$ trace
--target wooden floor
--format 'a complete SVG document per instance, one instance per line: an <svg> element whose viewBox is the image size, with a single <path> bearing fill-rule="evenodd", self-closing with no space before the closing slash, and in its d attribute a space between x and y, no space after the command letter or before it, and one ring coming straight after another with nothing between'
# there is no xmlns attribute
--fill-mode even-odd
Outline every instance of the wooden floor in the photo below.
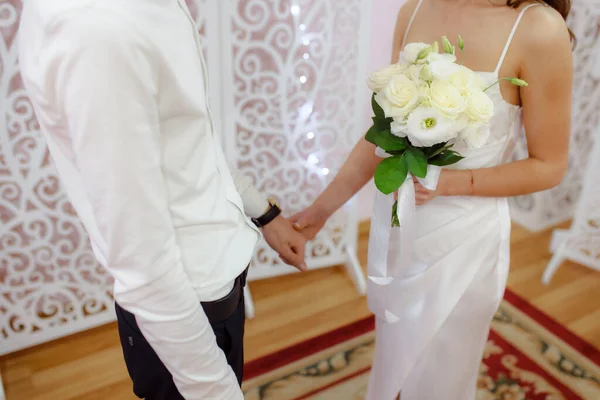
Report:
<svg viewBox="0 0 600 400"><path fill-rule="evenodd" d="M133 400L130 383L123 363L115 326L112 324L1 358L0 365L8 400ZM247 323L246 358L252 360L295 343L331 330L369 315L365 299L358 296L342 267L250 283L256 305L257 317ZM550 256L548 249L551 232L531 233L514 226L512 238L512 261L508 287L600 349L600 273L568 262L563 265L549 286L542 286L540 278ZM359 254L362 264L366 265L367 234L368 226L361 227Z"/></svg>

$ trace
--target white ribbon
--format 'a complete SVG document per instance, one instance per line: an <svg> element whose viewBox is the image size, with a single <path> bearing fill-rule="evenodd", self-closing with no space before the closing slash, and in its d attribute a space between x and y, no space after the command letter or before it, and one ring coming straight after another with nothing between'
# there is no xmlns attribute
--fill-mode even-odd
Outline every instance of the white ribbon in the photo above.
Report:
<svg viewBox="0 0 600 400"><path fill-rule="evenodd" d="M417 229L416 220L415 188L412 175L409 173L406 179L397 192L398 203L396 215L400 224L399 228L391 228L391 222L392 210L395 199L394 194L386 195L378 191L376 194L372 219L368 255L368 275L369 281L368 302L370 310L377 316L391 323L396 322L398 318L390 312L387 306L386 286L392 283L394 279L404 277L414 264L412 257L415 238ZM420 184L428 190L436 190L441 170L440 167L429 165L426 178L417 178ZM398 229L399 240L390 243L392 229ZM377 154L381 157L389 156L377 148ZM391 252L389 251L390 246L400 247Z"/></svg>

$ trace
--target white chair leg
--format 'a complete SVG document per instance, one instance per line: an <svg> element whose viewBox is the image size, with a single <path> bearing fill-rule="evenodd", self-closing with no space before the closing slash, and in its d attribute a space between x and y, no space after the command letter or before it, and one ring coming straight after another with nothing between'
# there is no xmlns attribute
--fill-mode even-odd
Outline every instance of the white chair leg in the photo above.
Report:
<svg viewBox="0 0 600 400"><path fill-rule="evenodd" d="M355 250L350 246L346 246L346 250L348 257L348 261L345 266L354 283L357 290L360 295L365 295L367 291L367 286L365 277L361 266L356 254Z"/></svg>
<svg viewBox="0 0 600 400"><path fill-rule="evenodd" d="M0 373L0 400L6 400L5 394L2 381L1 372Z"/></svg>
<svg viewBox="0 0 600 400"><path fill-rule="evenodd" d="M561 244L558 248L548 264L543 274L542 279L542 283L547 286L556 272L560 266L565 260L563 253L565 248L565 244Z"/></svg>
<svg viewBox="0 0 600 400"><path fill-rule="evenodd" d="M251 319L253 319L255 315L255 310L254 305L251 294L247 283L244 289L244 294L245 308L246 318Z"/></svg>

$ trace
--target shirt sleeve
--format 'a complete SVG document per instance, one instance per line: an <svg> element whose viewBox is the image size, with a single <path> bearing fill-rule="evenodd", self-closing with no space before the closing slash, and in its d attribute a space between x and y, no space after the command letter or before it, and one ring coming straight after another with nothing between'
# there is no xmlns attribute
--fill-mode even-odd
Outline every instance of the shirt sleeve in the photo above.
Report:
<svg viewBox="0 0 600 400"><path fill-rule="evenodd" d="M251 179L240 171L237 170L232 173L235 186L242 199L246 215L251 218L257 218L263 215L268 211L269 203L266 198L254 185Z"/></svg>
<svg viewBox="0 0 600 400"><path fill-rule="evenodd" d="M52 67L48 68L46 83L55 82L55 99L59 110L66 118L76 166L83 179L83 186L90 201L96 231L92 238L108 270L116 279L115 299L122 307L135 315L141 332L171 373L178 389L185 399L205 399L242 400L243 396L233 372L216 342L214 334L183 266L168 205L167 192L161 167L161 136L157 102L159 62L150 43L127 21L122 21L120 16L100 9L71 12L56 22L48 32L42 57L47 57Z"/></svg>

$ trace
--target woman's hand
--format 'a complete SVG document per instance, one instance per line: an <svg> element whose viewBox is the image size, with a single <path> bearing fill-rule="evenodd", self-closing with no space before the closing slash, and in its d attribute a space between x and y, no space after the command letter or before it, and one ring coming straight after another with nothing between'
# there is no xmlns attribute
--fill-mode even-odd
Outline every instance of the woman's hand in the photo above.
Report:
<svg viewBox="0 0 600 400"><path fill-rule="evenodd" d="M295 229L300 232L309 240L313 239L323 227L328 219L331 215L329 212L320 207L316 204L313 204L312 206L297 214L290 218L290 220L294 225Z"/></svg>
<svg viewBox="0 0 600 400"><path fill-rule="evenodd" d="M413 181L415 185L415 195L416 205L423 205L429 202L439 196L454 196L458 195L463 196L470 196L474 195L474 187L473 170L464 170L442 169L439 178L435 191L428 190L419 183L418 179L413 176Z"/></svg>
<svg viewBox="0 0 600 400"><path fill-rule="evenodd" d="M425 204L432 200L440 195L439 190L440 187L439 184L435 192L427 189L420 184L417 178L413 176L413 180L415 188L415 197L416 205L420 206ZM440 174L440 180L443 178Z"/></svg>

